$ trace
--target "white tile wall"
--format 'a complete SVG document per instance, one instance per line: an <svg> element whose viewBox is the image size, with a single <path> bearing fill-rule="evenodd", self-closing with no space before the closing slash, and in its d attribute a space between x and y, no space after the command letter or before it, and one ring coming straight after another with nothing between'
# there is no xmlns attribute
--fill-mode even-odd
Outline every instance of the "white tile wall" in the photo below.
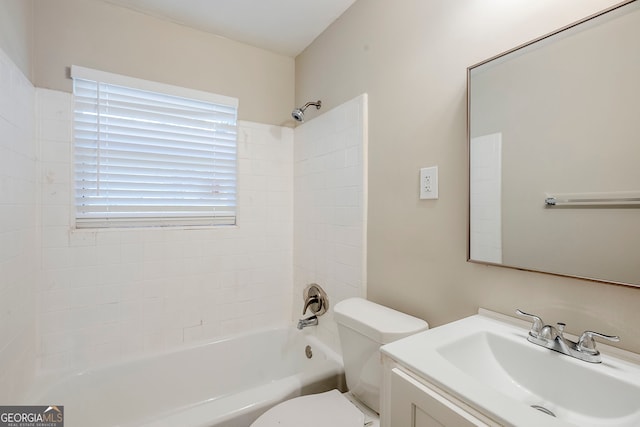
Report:
<svg viewBox="0 0 640 427"><path fill-rule="evenodd" d="M366 199L367 169L367 95L362 95L319 116L296 128L294 151L294 282L293 309L294 320L298 320L303 307L302 292L307 283L319 283L327 293L332 306L346 298L356 296L366 297ZM319 318L318 335L336 350L340 349L336 326L331 311Z"/></svg>
<svg viewBox="0 0 640 427"><path fill-rule="evenodd" d="M0 385L0 400L3 404L18 403L34 373L36 332L35 317L35 292L39 262L37 203L38 199L37 170L37 149L35 131L34 88L28 80L0 48Z"/></svg>
<svg viewBox="0 0 640 427"><path fill-rule="evenodd" d="M471 240L470 254L472 259L486 262L502 263L502 204L501 200L502 188L502 133L497 133L478 137L474 137L471 141L470 190L470 206L473 213L470 226Z"/></svg>
<svg viewBox="0 0 640 427"><path fill-rule="evenodd" d="M84 231L72 230L71 187L71 130L72 100L70 94L34 88L5 55L0 52L0 271L2 279L0 283L0 402L17 401L36 371L85 368L137 354L173 348L195 340L207 339L255 328L288 323L302 308L301 291L308 282L318 282L328 291L332 305L348 296L365 296L366 140L366 96L360 97L297 128L294 168L293 129L243 122L239 123L239 227L193 230L167 229ZM336 330L330 313L320 320L319 335L339 350ZM296 254L294 258L294 219Z"/></svg>
<svg viewBox="0 0 640 427"><path fill-rule="evenodd" d="M136 354L173 348L190 342L290 321L292 293L293 188L293 133L291 129L245 122L239 123L239 226L196 230L162 229L103 231L71 231L71 127L72 99L70 94L37 88L38 123L42 155L42 277L38 291L40 333L38 359L40 370L77 369L117 360Z"/></svg>

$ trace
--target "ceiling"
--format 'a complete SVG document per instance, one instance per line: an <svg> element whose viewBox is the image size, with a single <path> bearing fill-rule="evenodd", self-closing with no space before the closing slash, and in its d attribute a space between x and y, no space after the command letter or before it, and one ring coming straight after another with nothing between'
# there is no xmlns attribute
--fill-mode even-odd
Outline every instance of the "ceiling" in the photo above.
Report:
<svg viewBox="0 0 640 427"><path fill-rule="evenodd" d="M136 10L140 12L268 50L294 58L300 53L335 20L355 2L355 0L102 0L110 3Z"/></svg>

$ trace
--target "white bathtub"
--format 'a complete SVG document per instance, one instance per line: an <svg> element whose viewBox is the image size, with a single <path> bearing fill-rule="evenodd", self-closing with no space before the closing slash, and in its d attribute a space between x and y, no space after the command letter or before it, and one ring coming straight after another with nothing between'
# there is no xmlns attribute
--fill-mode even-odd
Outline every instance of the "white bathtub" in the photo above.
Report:
<svg viewBox="0 0 640 427"><path fill-rule="evenodd" d="M344 389L343 367L339 356L315 338L294 329L273 329L229 338L152 357L139 358L129 362L69 375L30 395L26 404L64 405L65 427L151 426L156 427L246 427L263 412L277 403L295 396L325 391L335 388ZM306 357L305 349L308 344L314 353L311 359Z"/></svg>

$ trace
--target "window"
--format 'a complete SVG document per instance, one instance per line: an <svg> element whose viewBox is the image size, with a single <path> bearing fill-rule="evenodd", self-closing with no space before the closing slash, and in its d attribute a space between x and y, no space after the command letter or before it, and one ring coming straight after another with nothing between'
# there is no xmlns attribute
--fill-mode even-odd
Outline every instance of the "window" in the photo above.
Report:
<svg viewBox="0 0 640 427"><path fill-rule="evenodd" d="M237 137L237 99L102 72L74 66L72 70L75 103L74 114L74 142L76 228L111 227L235 224L236 213Z"/></svg>

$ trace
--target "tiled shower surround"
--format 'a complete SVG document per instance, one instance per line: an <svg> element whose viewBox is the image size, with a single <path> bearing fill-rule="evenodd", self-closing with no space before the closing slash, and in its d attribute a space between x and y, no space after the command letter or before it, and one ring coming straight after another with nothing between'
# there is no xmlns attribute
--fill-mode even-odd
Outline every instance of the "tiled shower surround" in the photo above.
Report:
<svg viewBox="0 0 640 427"><path fill-rule="evenodd" d="M346 297L364 295L364 251L366 192L366 95L314 118L296 129L239 121L238 146L238 226L192 229L162 229L73 230L72 181L72 96L68 93L35 88L0 49L0 238L0 343L0 384L0 401L17 402L37 372L76 370L118 361L132 356L178 348L190 343L259 328L285 325L297 320L302 306L302 289L308 282L320 283L327 291L332 304ZM320 319L320 326L303 333L317 333L336 348L337 337L330 313Z"/></svg>
<svg viewBox="0 0 640 427"><path fill-rule="evenodd" d="M72 96L68 93L37 89L39 137L42 148L42 278L38 292L40 337L39 360L41 370L80 368L120 359L129 355L165 350L190 342L283 323L290 318L292 279L293 129L243 122L239 123L238 226L195 229L72 230L72 220Z"/></svg>
<svg viewBox="0 0 640 427"><path fill-rule="evenodd" d="M362 95L331 110L296 128L294 151L294 279L293 312L295 318L300 317L303 306L302 294L305 284L316 282L328 293L330 306L348 297L365 297L366 228L367 122L367 95ZM340 349L337 328L331 310L320 318L316 333L328 344L336 350Z"/></svg>
<svg viewBox="0 0 640 427"><path fill-rule="evenodd" d="M34 105L34 88L9 58L0 49L0 367L0 403L17 403L16 396L23 392L34 371L33 367L36 353L36 303L35 292L39 267L38 223L37 214L38 186L36 181L37 171L37 148L35 136Z"/></svg>

